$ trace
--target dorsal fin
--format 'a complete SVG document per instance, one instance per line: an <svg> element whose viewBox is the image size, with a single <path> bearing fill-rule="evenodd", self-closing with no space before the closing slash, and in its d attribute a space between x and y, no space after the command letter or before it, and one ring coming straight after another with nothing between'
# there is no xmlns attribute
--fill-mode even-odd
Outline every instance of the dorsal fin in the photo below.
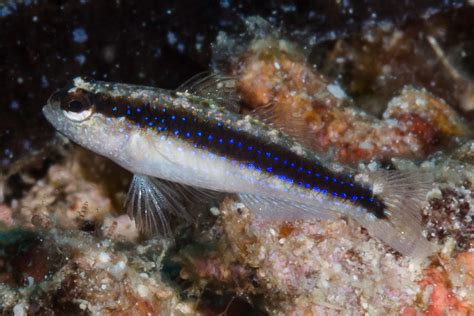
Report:
<svg viewBox="0 0 474 316"><path fill-rule="evenodd" d="M294 113L288 109L280 107L270 103L264 106L261 106L250 111L250 115L255 117L262 122L282 132L291 137L309 149L317 152L319 157L325 161L329 162L334 160L332 156L333 152L326 148L322 148L317 141L315 133L311 130L310 125L305 118L305 113Z"/></svg>
<svg viewBox="0 0 474 316"><path fill-rule="evenodd" d="M205 72L199 73L189 79L179 86L175 91L187 93L218 101L223 106L233 111L238 112L240 108L239 104L240 98L236 90L237 79L233 76L229 76L217 73L212 73L207 71Z"/></svg>

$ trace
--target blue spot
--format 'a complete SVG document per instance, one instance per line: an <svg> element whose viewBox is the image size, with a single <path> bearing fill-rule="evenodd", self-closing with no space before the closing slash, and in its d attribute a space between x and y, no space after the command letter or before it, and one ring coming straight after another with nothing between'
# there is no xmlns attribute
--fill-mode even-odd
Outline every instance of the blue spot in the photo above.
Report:
<svg viewBox="0 0 474 316"><path fill-rule="evenodd" d="M344 181L340 181L340 184L343 185L346 183Z"/></svg>
<svg viewBox="0 0 474 316"><path fill-rule="evenodd" d="M286 165L288 163L287 160L283 160L283 164Z"/></svg>
<svg viewBox="0 0 474 316"><path fill-rule="evenodd" d="M244 145L240 142L238 142L237 145L238 148L240 148Z"/></svg>
<svg viewBox="0 0 474 316"><path fill-rule="evenodd" d="M161 119L161 123L164 124L165 123L165 119Z"/></svg>
<svg viewBox="0 0 474 316"><path fill-rule="evenodd" d="M167 34L167 40L169 44L173 46L177 41L177 39L176 35L172 32L170 30Z"/></svg>
<svg viewBox="0 0 474 316"><path fill-rule="evenodd" d="M153 122L149 122L148 124L149 126L153 126Z"/></svg>
<svg viewBox="0 0 474 316"><path fill-rule="evenodd" d="M290 178L288 178L287 181L287 183L292 184L293 184L294 180Z"/></svg>
<svg viewBox="0 0 474 316"><path fill-rule="evenodd" d="M223 143L223 139L221 137L218 141L219 143Z"/></svg>
<svg viewBox="0 0 474 316"><path fill-rule="evenodd" d="M322 192L320 193L326 194L328 191L326 189L324 189L320 191Z"/></svg>
<svg viewBox="0 0 474 316"><path fill-rule="evenodd" d="M354 184L353 183L349 183L350 188L351 187L354 187Z"/></svg>
<svg viewBox="0 0 474 316"><path fill-rule="evenodd" d="M166 108L163 108L162 111L164 114L166 112Z"/></svg>
<svg viewBox="0 0 474 316"><path fill-rule="evenodd" d="M302 186L303 184L300 180L298 183L299 186Z"/></svg>
<svg viewBox="0 0 474 316"><path fill-rule="evenodd" d="M242 169L246 166L242 163L239 164L240 169Z"/></svg>
<svg viewBox="0 0 474 316"><path fill-rule="evenodd" d="M172 120L175 120L176 118L175 114L174 116L173 114L171 117Z"/></svg>
<svg viewBox="0 0 474 316"><path fill-rule="evenodd" d="M221 156L220 159L221 160L223 161L227 159L226 158L225 156Z"/></svg>
<svg viewBox="0 0 474 316"><path fill-rule="evenodd" d="M332 194L335 198L336 197L338 196L337 192L333 192Z"/></svg>
<svg viewBox="0 0 474 316"><path fill-rule="evenodd" d="M139 107L135 110L139 113L141 112L141 108Z"/></svg>
<svg viewBox="0 0 474 316"><path fill-rule="evenodd" d="M143 118L145 119L143 120L148 121L149 118L147 116Z"/></svg>
<svg viewBox="0 0 474 316"><path fill-rule="evenodd" d="M161 127L157 127L157 131L159 132L163 129Z"/></svg>
<svg viewBox="0 0 474 316"><path fill-rule="evenodd" d="M332 180L335 184L337 181L337 179L336 178L332 178Z"/></svg>
<svg viewBox="0 0 474 316"><path fill-rule="evenodd" d="M252 163L248 163L247 166L249 169L255 169L255 165Z"/></svg>
<svg viewBox="0 0 474 316"><path fill-rule="evenodd" d="M81 44L87 41L88 37L87 33L84 28L80 27L76 28L75 28L72 33L73 37L73 41L77 43Z"/></svg>
<svg viewBox="0 0 474 316"><path fill-rule="evenodd" d="M195 143L193 146L195 147L193 148L197 148L198 146L199 145Z"/></svg>
<svg viewBox="0 0 474 316"><path fill-rule="evenodd" d="M278 177L282 180L285 180L286 178L286 176L282 175L281 175Z"/></svg>
<svg viewBox="0 0 474 316"><path fill-rule="evenodd" d="M115 105L112 109L113 112L116 112L118 110L116 106Z"/></svg>
<svg viewBox="0 0 474 316"><path fill-rule="evenodd" d="M174 133L176 135L180 134L179 133L179 130L175 130Z"/></svg>
<svg viewBox="0 0 474 316"><path fill-rule="evenodd" d="M155 116L153 119L156 121L157 119L158 121L158 117Z"/></svg>
<svg viewBox="0 0 474 316"><path fill-rule="evenodd" d="M296 164L292 163L291 162L290 167L295 167L295 165Z"/></svg>
<svg viewBox="0 0 474 316"><path fill-rule="evenodd" d="M197 134L200 138L202 136L202 132L200 131L198 131Z"/></svg>
<svg viewBox="0 0 474 316"><path fill-rule="evenodd" d="M207 139L210 140L214 139L213 138L212 134L211 136L210 134Z"/></svg>
<svg viewBox="0 0 474 316"><path fill-rule="evenodd" d="M127 115L131 115L131 110L129 108L127 111Z"/></svg>
<svg viewBox="0 0 474 316"><path fill-rule="evenodd" d="M272 167L267 167L266 170L268 172L272 172Z"/></svg>
<svg viewBox="0 0 474 316"><path fill-rule="evenodd" d="M350 198L352 199L350 200L357 201L358 197L354 195Z"/></svg>
<svg viewBox="0 0 474 316"><path fill-rule="evenodd" d="M12 100L9 105L9 107L10 109L15 111L19 109L20 107L19 103L17 102L19 101L13 100Z"/></svg>
<svg viewBox="0 0 474 316"><path fill-rule="evenodd" d="M260 171L263 169L259 166L257 166L256 165L255 170Z"/></svg>
<svg viewBox="0 0 474 316"><path fill-rule="evenodd" d="M229 144L233 144L234 142L233 138L232 140L231 138L229 141Z"/></svg>
<svg viewBox="0 0 474 316"><path fill-rule="evenodd" d="M270 157L271 155L271 153L270 152L266 152L265 156L266 154L266 157Z"/></svg>
<svg viewBox="0 0 474 316"><path fill-rule="evenodd" d="M312 174L311 173L310 169L309 171L308 169L306 173L308 174L306 175L308 175Z"/></svg>
<svg viewBox="0 0 474 316"><path fill-rule="evenodd" d="M182 117L182 121L185 122L186 120L186 118L184 117Z"/></svg>
<svg viewBox="0 0 474 316"><path fill-rule="evenodd" d="M222 127L222 123L220 122L218 122L217 125L217 127Z"/></svg>
<svg viewBox="0 0 474 316"><path fill-rule="evenodd" d="M258 150L256 151L259 156L262 152L261 150L260 150Z"/></svg>
<svg viewBox="0 0 474 316"><path fill-rule="evenodd" d="M310 188L312 186L308 183L306 183L304 187L306 188Z"/></svg>
<svg viewBox="0 0 474 316"><path fill-rule="evenodd" d="M220 0L220 6L225 9L228 9L230 6L230 2L232 1L228 0Z"/></svg>
<svg viewBox="0 0 474 316"><path fill-rule="evenodd" d="M300 172L304 170L303 169L302 167L298 167L298 169L296 169Z"/></svg>
<svg viewBox="0 0 474 316"><path fill-rule="evenodd" d="M344 198L348 197L347 196L347 194L345 193L341 193L341 197Z"/></svg>
<svg viewBox="0 0 474 316"><path fill-rule="evenodd" d="M329 180L329 177L328 176L324 176L324 180L327 181Z"/></svg>
<svg viewBox="0 0 474 316"><path fill-rule="evenodd" d="M188 138L190 137L190 133L188 131L186 134L187 139Z"/></svg>
<svg viewBox="0 0 474 316"><path fill-rule="evenodd" d="M369 202L373 203L372 202L375 200L373 198L369 198Z"/></svg>
<svg viewBox="0 0 474 316"><path fill-rule="evenodd" d="M315 186L314 188L313 186L313 190L317 192L320 192L321 191L319 187Z"/></svg>
<svg viewBox="0 0 474 316"><path fill-rule="evenodd" d="M279 159L279 158L275 156L274 159L274 161L278 161Z"/></svg>
<svg viewBox="0 0 474 316"><path fill-rule="evenodd" d="M248 146L247 150L248 148L248 151L252 151L253 147L252 146Z"/></svg>

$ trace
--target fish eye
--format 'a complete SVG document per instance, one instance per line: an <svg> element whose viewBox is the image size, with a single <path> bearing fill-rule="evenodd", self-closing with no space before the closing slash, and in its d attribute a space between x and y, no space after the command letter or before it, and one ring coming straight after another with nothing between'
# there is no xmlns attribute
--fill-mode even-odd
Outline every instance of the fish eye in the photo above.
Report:
<svg viewBox="0 0 474 316"><path fill-rule="evenodd" d="M91 103L89 99L86 94L78 92L75 93L63 99L61 103L61 107L65 116L70 119L74 121L82 121L88 119L92 114Z"/></svg>
<svg viewBox="0 0 474 316"><path fill-rule="evenodd" d="M68 106L68 111L73 112L77 112L75 113L81 112L88 109L85 105L84 103L79 100L72 99L74 100L69 101Z"/></svg>

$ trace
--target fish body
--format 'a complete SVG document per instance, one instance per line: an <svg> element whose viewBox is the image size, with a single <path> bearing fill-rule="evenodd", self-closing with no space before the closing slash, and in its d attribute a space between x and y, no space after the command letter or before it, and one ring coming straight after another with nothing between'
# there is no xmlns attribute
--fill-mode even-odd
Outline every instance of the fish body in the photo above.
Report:
<svg viewBox="0 0 474 316"><path fill-rule="evenodd" d="M343 168L334 168L326 163L315 153L284 133L249 115L243 115L222 105L218 100L186 91L178 91L76 78L71 85L53 95L43 110L46 117L59 131L76 143L108 158L140 177L135 183L139 190L130 190L135 200L147 195L154 200L173 200L173 194L149 189L154 184L143 179L150 177L195 188L236 194L252 209L271 218L277 214L285 218L307 216L322 219L334 218L339 215L350 216L397 250L405 254L419 252L431 247L421 235L419 208L420 201L429 181L407 173L391 174L382 172L365 177L369 181L361 183L356 175ZM134 207L142 209L137 214L152 212L158 203L138 200ZM414 204L406 206L409 211L400 210L403 201Z"/></svg>

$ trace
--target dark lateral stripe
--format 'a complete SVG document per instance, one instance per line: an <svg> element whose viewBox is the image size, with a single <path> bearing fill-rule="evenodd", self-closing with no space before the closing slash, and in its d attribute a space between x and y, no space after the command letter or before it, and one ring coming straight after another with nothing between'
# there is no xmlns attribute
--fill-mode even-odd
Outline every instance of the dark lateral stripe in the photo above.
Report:
<svg viewBox="0 0 474 316"><path fill-rule="evenodd" d="M160 133L166 133L184 140L198 148L203 148L216 154L237 162L243 167L262 171L272 175L277 175L283 181L351 202L351 203L362 206L379 218L385 218L383 201L374 197L370 189L361 186L353 181L349 175L343 174L336 174L316 161L310 161L299 156L288 149L274 144L269 144L250 134L236 131L219 123L212 124L179 109L175 109L171 106L145 103L140 100L134 100L132 105L126 98L112 97L103 94L94 96L95 109L108 117L126 117L131 123L144 128L150 128Z"/></svg>

